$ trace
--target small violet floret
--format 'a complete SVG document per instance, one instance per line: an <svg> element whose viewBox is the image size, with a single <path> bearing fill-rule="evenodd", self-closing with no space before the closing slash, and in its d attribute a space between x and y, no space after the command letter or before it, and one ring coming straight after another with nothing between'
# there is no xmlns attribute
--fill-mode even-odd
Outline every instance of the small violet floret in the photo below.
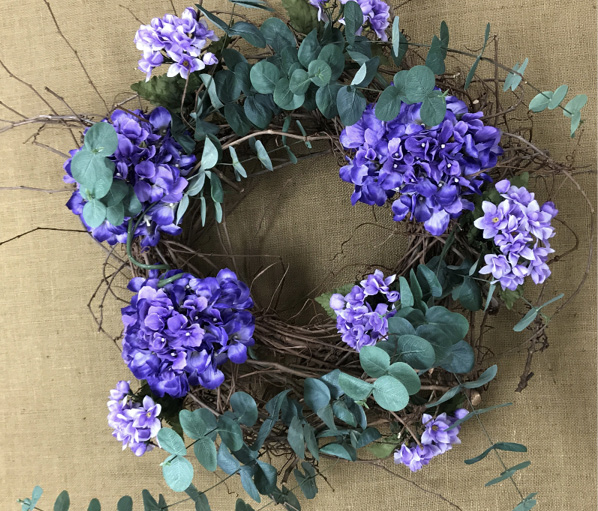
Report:
<svg viewBox="0 0 598 511"><path fill-rule="evenodd" d="M395 274L385 278L381 270L377 270L369 275L357 285L346 295L338 293L333 294L330 299L330 306L337 315L337 328L343 341L359 352L363 346L373 345L388 334L388 318L393 317L396 311L394 305L399 299L399 292L388 287L396 280Z"/></svg>
<svg viewBox="0 0 598 511"><path fill-rule="evenodd" d="M448 430L456 421L465 417L469 412L465 409L457 409L452 417L444 413L435 418L428 414L422 414L422 423L425 429L421 436L420 445L413 443L408 446L404 444L394 453L394 460L396 464L403 464L409 467L412 472L420 470L423 466L428 465L432 458L451 449L453 445L461 443L458 434L460 430L460 425Z"/></svg>
<svg viewBox="0 0 598 511"><path fill-rule="evenodd" d="M474 221L474 225L481 230L484 239L492 239L497 253L486 254L484 258L486 265L480 269L480 274L491 274L495 282L499 282L503 290L515 290L523 283L525 278L530 276L536 285L542 283L551 274L547 261L549 254L554 252L548 240L555 235L551 222L558 212L552 202L547 202L540 206L532 193L524 187L511 186L509 180L503 180L496 184L496 189L504 200L497 205L486 200L482 204L483 215Z"/></svg>
<svg viewBox="0 0 598 511"><path fill-rule="evenodd" d="M122 442L123 450L129 447L136 456L140 456L153 449L152 439L156 438L161 427L161 421L159 417L161 406L155 403L150 396L144 396L142 403L133 401L130 391L130 382L119 381L114 389L110 391L110 398L107 404L109 410L108 419L108 424L114 430L112 434L116 439Z"/></svg>

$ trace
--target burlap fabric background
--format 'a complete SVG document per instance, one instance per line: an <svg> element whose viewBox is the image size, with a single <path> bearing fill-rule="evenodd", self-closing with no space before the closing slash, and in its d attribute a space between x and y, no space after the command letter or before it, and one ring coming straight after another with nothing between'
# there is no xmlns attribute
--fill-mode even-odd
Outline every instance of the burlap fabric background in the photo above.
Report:
<svg viewBox="0 0 598 511"><path fill-rule="evenodd" d="M0 247L0 366L3 370L0 397L0 509L16 509L16 498L27 496L36 483L47 491L39 507L48 511L60 489L69 489L74 509L86 509L90 498L99 497L105 509L114 509L119 496L129 494L139 503L142 488L164 492L169 503L179 499L164 486L159 465L163 455L157 451L137 460L130 452L121 453L106 424L106 395L117 380L130 377L114 346L97 332L85 305L98 281L105 253L83 234L45 231L33 234ZM485 422L494 440L526 443L532 466L516 478L525 494L537 490L542 510L594 510L596 506L596 290L593 266L589 282L571 307L550 326L551 348L535 362L536 375L524 394L513 394L524 359L519 346L525 337L510 330L516 316L506 314L493 333L493 349L500 356L498 381L484 397L485 406L512 400L515 405L485 417ZM444 18L451 29L451 46L478 48L487 20L501 39L501 59L509 65L530 56L527 78L547 90L569 82L574 92L591 96L577 162L596 167L596 6L593 1L577 0L566 3L546 0L489 2L413 0L400 8L401 24L418 41L428 40ZM383 263L401 242L383 243L386 232L357 236L338 257L349 228L369 218L370 210L348 206L349 187L339 181L334 160L322 159L269 176L261 198L249 200L244 210L228 219L246 250L283 255L293 268L289 298L315 287L329 270L348 264L367 250L371 261ZM46 85L63 96L79 112L102 112L102 104L89 86L72 53L58 35L42 0L0 1L0 57L12 72L41 89ZM84 60L97 87L109 102L142 74L134 69L138 54L131 41L139 23L114 0L100 2L52 0L52 6L64 32ZM429 490L438 491L465 510L508 510L518 501L514 489L508 482L486 489L482 484L502 471L492 456L472 468L462 462L487 447L480 428L473 422L462 430L463 444L414 475L388 461L388 467ZM321 481L317 500L304 504L306 509L378 510L395 509L452 510L445 501L379 469L339 464L326 471L331 488ZM61 187L62 159L40 148L22 144L34 131L27 129L0 134L0 186L24 185L52 189ZM64 208L65 195L2 190L1 241L38 226L79 229L79 221ZM568 183L556 198L562 216L578 231L583 246L576 255L555 266L551 293L570 293L584 268L590 210ZM560 111L541 115L535 131L537 143L561 156L573 148ZM28 116L47 112L47 108L27 89L0 71L0 100ZM171 9L166 1L152 0L127 5L144 22ZM238 488L235 483L209 493L213 511L232 509ZM61 131L52 131L40 140L65 152L74 142ZM581 184L595 204L595 178L587 175ZM116 305L103 311L115 329L121 319ZM215 483L217 477L203 473L195 479L199 489ZM568 247L572 239L560 229L554 244ZM515 464L523 458L506 453L507 463ZM15 116L1 108L0 119ZM51 100L63 114L67 110L55 100ZM192 509L187 503L174 509Z"/></svg>

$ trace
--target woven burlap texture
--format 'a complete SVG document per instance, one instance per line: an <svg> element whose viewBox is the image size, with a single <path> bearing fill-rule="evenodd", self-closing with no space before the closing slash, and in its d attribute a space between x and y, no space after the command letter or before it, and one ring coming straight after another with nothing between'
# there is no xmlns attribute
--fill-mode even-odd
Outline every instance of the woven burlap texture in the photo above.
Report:
<svg viewBox="0 0 598 511"><path fill-rule="evenodd" d="M119 496L131 494L139 510L141 489L164 493L169 503L180 499L162 483L160 451L138 458L121 450L106 424L106 397L116 381L131 378L114 345L98 332L86 305L98 282L106 253L81 233L40 231L0 247L0 362L4 383L0 399L0 509L17 509L16 498L28 496L33 486L39 483L47 493L38 506L47 511L62 488L69 490L74 509L86 509L90 498L99 497L105 509L115 509ZM516 315L506 313L492 332L492 350L500 355L498 380L484 397L484 406L511 401L515 404L485 417L485 424L494 441L513 441L527 444L532 465L515 478L524 493L538 492L542 510L596 510L596 300L595 269L592 265L588 283L569 308L550 327L551 349L536 358L531 386L521 394L513 393L525 359L521 344L526 337L511 330ZM335 159L322 158L266 176L259 189L227 222L238 243L249 251L283 256L292 267L286 296L289 300L316 287L329 272L362 260L383 265L390 261L402 242L386 240L388 231L363 231L343 245L355 226L372 218L370 208L349 206L350 186L339 181ZM526 77L545 91L567 82L574 92L590 96L577 162L596 168L596 4L590 1L508 0L501 2L415 0L397 5L402 27L417 41L429 41L443 19L449 23L452 47L479 49L488 20L500 41L500 59L510 65L530 57ZM488 443L479 425L472 421L462 431L463 444L415 475L389 461L385 466L403 479L371 466L323 463L329 485L322 481L317 499L304 504L306 510L456 509L434 493L439 493L466 511L513 509L519 498L510 482L484 489L484 483L503 470L493 456L470 468L462 461L484 450ZM43 91L46 86L64 97L77 112L105 111L73 55L58 34L43 0L2 1L0 60L15 74ZM138 55L132 41L139 22L116 1L52 0L51 4L62 29L85 64L97 88L108 102L127 96L128 84L143 78L135 68ZM37 129L35 125L0 134L1 187L21 185L50 189L60 188L63 158L25 142ZM0 191L4 212L0 230L1 241L39 226L80 230L79 222L64 206L68 195L4 189ZM550 292L570 294L586 264L591 211L571 184L565 184L556 198L562 217L580 234L581 250L555 266ZM558 110L540 115L534 131L537 144L560 156L573 149L566 121ZM48 107L27 88L0 69L0 100L26 116L48 113ZM136 17L145 22L172 10L168 1L149 0L127 4ZM209 493L213 511L231 510L240 487L234 482ZM65 152L75 145L65 130L46 130L38 140ZM111 301L103 316L113 329L119 330L119 306ZM588 174L581 183L590 200L595 203L595 178ZM215 484L218 476L199 472L194 483L200 488ZM573 239L561 228L554 244L558 248L570 246ZM43 93L61 113L70 113L57 99ZM506 464L513 465L525 458L506 452ZM0 106L0 118L19 118ZM187 502L173 509L184 511L193 509ZM180 11L186 5L176 0L175 7ZM259 16L254 9L247 16Z"/></svg>

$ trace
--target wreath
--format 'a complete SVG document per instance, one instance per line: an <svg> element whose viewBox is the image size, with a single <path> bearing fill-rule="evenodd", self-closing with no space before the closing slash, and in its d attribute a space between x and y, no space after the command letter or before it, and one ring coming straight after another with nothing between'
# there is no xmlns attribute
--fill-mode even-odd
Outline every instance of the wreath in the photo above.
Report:
<svg viewBox="0 0 598 511"><path fill-rule="evenodd" d="M292 511L302 508L297 495L315 498L322 457L379 465L385 457L416 472L460 442L458 435L464 422L507 404L479 409L482 393L498 372L483 334L500 309L527 309L513 330L526 333L529 347L517 392L529 385L533 354L546 349L548 321L573 297L542 297L553 264L578 246L556 256L550 244L558 223L566 228L553 201L540 202L527 186L547 182L548 196L564 179L575 183L573 162L557 162L531 141L533 113L560 107L576 134L587 95L576 95L563 105L569 87L544 92L522 79L529 59L510 68L483 54L491 38L488 24L478 54L451 48L446 22L428 45L412 42L400 29L399 20L383 0L352 1L282 0L289 20L270 17L257 26L236 7L271 10L263 0L232 0L231 12L211 12L201 5L142 24L133 40L142 54L138 66L147 79L131 85L137 96L113 106L105 117L45 115L41 123L57 123L82 130L82 143L64 164L64 181L74 188L66 206L79 217L92 238L111 247L102 282L106 289L99 308L110 295L124 302L122 335L107 334L122 350L122 358L140 385L121 380L109 393L108 422L115 438L138 457L159 446L165 482L176 492L186 492L198 510L209 510L206 491L195 488L191 449L203 469L239 476L248 497L259 504L265 498ZM406 239L407 246L392 268L376 268L365 260L352 281L306 300L290 314L273 306L285 280L270 290L271 303L256 305L253 288L270 266L248 275L234 267L234 253L212 254L199 245L202 233L215 231L228 240L226 217L243 199L244 184L264 173L323 154L335 154L350 203L362 203L395 222L391 235ZM486 451L464 463L473 464L498 451L527 452L523 444L491 441ZM485 484L492 485L511 478L531 463L524 460ZM166 502L143 491L145 510L166 509ZM34 509L42 493L39 487L21 503L24 511ZM468 72L450 68L454 55L472 60ZM516 503L516 511L532 509L536 502L534 492ZM67 511L70 500L66 491L59 495L54 510ZM541 288L535 303L524 296L524 285ZM494 79L479 78L480 64L494 66ZM130 293L124 294L114 282L126 274ZM118 511L132 510L131 497L122 497ZM254 509L243 499L237 500L236 511ZM527 107L528 115L514 119L514 111ZM531 88L536 94L527 104L524 93ZM513 91L507 106L501 92ZM103 317L91 310L101 330ZM88 509L101 509L95 498ZM140 108L129 106L139 98Z"/></svg>

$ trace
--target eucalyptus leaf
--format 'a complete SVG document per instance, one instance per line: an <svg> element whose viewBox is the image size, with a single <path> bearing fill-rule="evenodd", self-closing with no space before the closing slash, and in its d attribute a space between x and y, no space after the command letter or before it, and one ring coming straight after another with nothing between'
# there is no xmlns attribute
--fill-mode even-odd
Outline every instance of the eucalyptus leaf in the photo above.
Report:
<svg viewBox="0 0 598 511"><path fill-rule="evenodd" d="M317 59L317 57L321 50L317 35L317 29L311 30L304 39L299 47L298 54L298 61L302 64L304 68L307 68L311 62Z"/></svg>
<svg viewBox="0 0 598 511"><path fill-rule="evenodd" d="M218 428L218 432L225 445L233 452L239 450L243 445L243 433L238 423L226 415L222 415L217 419Z"/></svg>
<svg viewBox="0 0 598 511"><path fill-rule="evenodd" d="M176 456L172 459L162 464L163 475L166 482L171 489L176 492L181 492L186 490L192 482L194 473L193 466L186 458L180 456Z"/></svg>
<svg viewBox="0 0 598 511"><path fill-rule="evenodd" d="M248 393L241 391L237 391L230 396L230 403L237 417L239 422L251 428L257 421L258 417L258 409L255 400Z"/></svg>
<svg viewBox="0 0 598 511"><path fill-rule="evenodd" d="M211 511L210 505L206 496L203 492L199 492L192 483L184 492L194 501L195 505L195 511Z"/></svg>
<svg viewBox="0 0 598 511"><path fill-rule="evenodd" d="M447 431L455 428L459 426L464 422L465 422L473 417L489 412L496 409L512 405L514 403L504 403L496 405L482 409L477 409L470 412L464 417L453 422Z"/></svg>
<svg viewBox="0 0 598 511"><path fill-rule="evenodd" d="M54 511L68 511L70 507L70 498L68 492L64 489L58 496L54 504Z"/></svg>
<svg viewBox="0 0 598 511"><path fill-rule="evenodd" d="M409 393L403 384L398 380L391 376L382 376L375 381L374 384L373 397L380 406L386 410L391 411L398 411L404 409L407 405L409 401Z"/></svg>
<svg viewBox="0 0 598 511"><path fill-rule="evenodd" d="M310 79L315 85L319 87L323 87L328 84L331 80L332 76L332 71L329 65L325 62L321 60L314 60L309 63L308 72Z"/></svg>
<svg viewBox="0 0 598 511"><path fill-rule="evenodd" d="M533 112L537 113L541 112L546 109L553 96L554 92L550 91L543 91L535 96L529 103L529 109Z"/></svg>
<svg viewBox="0 0 598 511"><path fill-rule="evenodd" d="M247 493L253 500L257 502L261 502L261 498L258 490L253 480L253 476L255 471L255 467L246 465L241 467L240 471L241 481L243 487Z"/></svg>
<svg viewBox="0 0 598 511"><path fill-rule="evenodd" d="M433 366L436 358L434 349L430 342L416 335L408 335L400 335L397 341L398 357L415 369L427 369Z"/></svg>
<svg viewBox="0 0 598 511"><path fill-rule="evenodd" d="M338 114L337 103L336 99L341 86L340 84L331 83L319 88L316 94L316 103L319 110L326 118L331 119Z"/></svg>
<svg viewBox="0 0 598 511"><path fill-rule="evenodd" d="M333 456L350 461L355 461L355 460L350 451L344 446L340 444L336 443L329 443L320 448L320 452L328 455Z"/></svg>
<svg viewBox="0 0 598 511"><path fill-rule="evenodd" d="M99 122L92 125L85 134L84 140L84 144L87 149L98 156L108 157L114 154L118 147L118 136L113 125L106 122Z"/></svg>
<svg viewBox="0 0 598 511"><path fill-rule="evenodd" d="M389 86L381 94L376 103L375 110L375 114L378 119L382 121L392 121L398 116L400 109L402 98L400 90L394 86Z"/></svg>
<svg viewBox="0 0 598 511"><path fill-rule="evenodd" d="M294 94L290 89L290 82L285 76L279 79L276 85L273 96L274 101L281 109L291 111L300 108L303 104L305 100L304 94Z"/></svg>
<svg viewBox="0 0 598 511"><path fill-rule="evenodd" d="M355 401L365 401L373 391L373 385L358 378L352 376L345 373L341 372L338 379L339 385L344 392Z"/></svg>
<svg viewBox="0 0 598 511"><path fill-rule="evenodd" d="M304 462L302 465L305 471L305 465L308 465L312 468L309 472L306 470L305 474L298 468L293 471L293 473L304 495L307 499L311 499L315 498L316 494L318 493L318 489L315 480L315 470L309 464Z"/></svg>
<svg viewBox="0 0 598 511"><path fill-rule="evenodd" d="M506 470L502 472L500 476L491 480L485 484L486 487L491 486L511 477L518 471L523 469L531 465L531 461L525 461Z"/></svg>
<svg viewBox="0 0 598 511"><path fill-rule="evenodd" d="M257 461L256 468L254 475L254 479L255 485L262 494L267 495L272 493L276 489L277 471L275 467L258 459Z"/></svg>
<svg viewBox="0 0 598 511"><path fill-rule="evenodd" d="M488 454L494 450L499 450L515 452L527 452L527 448L522 444L505 442L500 442L494 444L487 449L482 453L476 457L465 460L465 464L473 464L478 462L485 458Z"/></svg>
<svg viewBox="0 0 598 511"><path fill-rule="evenodd" d="M230 29L229 34L239 36L241 37L255 47L260 48L266 48L266 40L264 36L256 26L251 23L240 21L234 24Z"/></svg>
<svg viewBox="0 0 598 511"><path fill-rule="evenodd" d="M228 123L235 133L241 137L247 135L251 129L251 124L244 112L243 108L237 103L229 103L224 106L224 115Z"/></svg>
<svg viewBox="0 0 598 511"><path fill-rule="evenodd" d="M280 54L284 47L291 46L296 47L296 40L292 33L284 22L280 19L276 17L272 17L267 19L261 24L260 29L265 38L268 45L271 46L275 53Z"/></svg>
<svg viewBox="0 0 598 511"><path fill-rule="evenodd" d="M229 475L233 474L239 470L240 464L238 460L233 457L230 451L226 445L222 444L218 449L217 458L217 464L225 473Z"/></svg>
<svg viewBox="0 0 598 511"><path fill-rule="evenodd" d="M421 118L425 125L429 127L436 126L444 120L446 113L446 100L444 96L439 94L430 94L423 99L420 114Z"/></svg>
<svg viewBox="0 0 598 511"><path fill-rule="evenodd" d="M106 218L107 213L107 209L105 205L99 200L93 199L88 202L84 205L82 213L84 221L91 229L99 227L103 223Z"/></svg>
<svg viewBox="0 0 598 511"><path fill-rule="evenodd" d="M405 93L410 102L423 102L434 89L435 85L435 80L434 73L427 66L419 65L411 68L408 72L405 84Z"/></svg>
<svg viewBox="0 0 598 511"><path fill-rule="evenodd" d="M360 120L367 105L367 101L361 92L351 87L345 86L340 89L337 96L337 107L341 121L346 126L351 126Z"/></svg>
<svg viewBox="0 0 598 511"><path fill-rule="evenodd" d="M129 496L122 496L117 503L117 511L132 511L133 507L133 502L131 497Z"/></svg>
<svg viewBox="0 0 598 511"><path fill-rule="evenodd" d="M81 185L92 192L94 198L97 199L103 198L110 190L113 182L115 166L112 161L101 155L85 150L81 150L74 155L71 161L71 172L74 179Z"/></svg>
<svg viewBox="0 0 598 511"><path fill-rule="evenodd" d="M469 389L477 388L481 387L485 385L495 378L497 371L497 365L493 365L484 371L476 381L470 382L466 382L462 384L462 387Z"/></svg>
<svg viewBox="0 0 598 511"><path fill-rule="evenodd" d="M325 383L315 378L306 378L304 381L304 396L305 404L312 410L316 412L329 404L331 398L330 391Z"/></svg>
<svg viewBox="0 0 598 511"><path fill-rule="evenodd" d="M269 94L274 92L277 83L281 76L278 68L273 64L265 60L261 60L251 67L250 76L252 86L260 93L265 94Z"/></svg>
<svg viewBox="0 0 598 511"><path fill-rule="evenodd" d="M415 370L408 364L403 362L394 362L388 369L388 374L401 382L404 386L409 394L410 395L416 394L421 389L421 382L419 377Z"/></svg>
<svg viewBox="0 0 598 511"><path fill-rule="evenodd" d="M370 377L376 378L385 375L390 365L390 357L385 351L375 346L363 346L359 354L359 358L361 366Z"/></svg>
<svg viewBox="0 0 598 511"><path fill-rule="evenodd" d="M196 440L195 444L193 446L195 455L200 464L207 470L211 472L215 471L217 467L217 450L213 440L208 437L203 437Z"/></svg>
<svg viewBox="0 0 598 511"><path fill-rule="evenodd" d="M547 106L550 111L558 107L564 99L568 91L568 85L560 85L554 92L551 96ZM531 102L530 104L530 110L531 108Z"/></svg>
<svg viewBox="0 0 598 511"><path fill-rule="evenodd" d="M350 0L349 2L345 3L343 12L345 20L345 36L348 43L352 45L355 41L355 37L358 30L360 30L363 24L363 13L359 3Z"/></svg>
<svg viewBox="0 0 598 511"><path fill-rule="evenodd" d="M185 456L187 452L185 445L182 438L174 430L167 428L161 428L158 433L157 439L161 448L174 455Z"/></svg>

